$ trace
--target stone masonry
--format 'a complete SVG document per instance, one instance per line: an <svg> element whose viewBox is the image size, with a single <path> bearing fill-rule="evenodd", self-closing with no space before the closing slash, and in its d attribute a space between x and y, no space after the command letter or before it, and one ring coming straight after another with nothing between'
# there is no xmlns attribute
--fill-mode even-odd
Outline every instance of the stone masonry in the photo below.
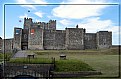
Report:
<svg viewBox="0 0 121 79"><path fill-rule="evenodd" d="M12 43L13 46L11 47L12 49L25 50L65 50L63 49L70 50L76 50L93 49L99 49L110 48L112 45L112 32L106 31L100 31L96 33L86 33L86 29L82 28L78 28L78 24L76 27L77 28L67 28L64 30L56 30L56 20L50 20L50 21L46 23L47 22L34 22L33 23L32 18L24 18L24 26L23 30L22 28L15 27L14 30L14 37Z"/></svg>

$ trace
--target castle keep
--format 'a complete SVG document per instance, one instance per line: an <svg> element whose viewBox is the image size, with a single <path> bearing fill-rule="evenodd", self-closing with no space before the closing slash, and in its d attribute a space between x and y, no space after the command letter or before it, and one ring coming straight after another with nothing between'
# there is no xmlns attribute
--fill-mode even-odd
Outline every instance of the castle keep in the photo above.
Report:
<svg viewBox="0 0 121 79"><path fill-rule="evenodd" d="M33 23L32 18L24 18L24 28L14 28L14 37L12 42L13 42L11 46L12 46L12 49L25 50L43 50L55 49L54 50L64 49L71 50L69 49L76 50L91 49L110 48L112 45L112 32L106 31L100 31L96 33L86 33L86 29L80 28L78 28L78 24L75 28L65 28L65 30L56 30L56 20L51 20L47 23L43 22L34 22Z"/></svg>

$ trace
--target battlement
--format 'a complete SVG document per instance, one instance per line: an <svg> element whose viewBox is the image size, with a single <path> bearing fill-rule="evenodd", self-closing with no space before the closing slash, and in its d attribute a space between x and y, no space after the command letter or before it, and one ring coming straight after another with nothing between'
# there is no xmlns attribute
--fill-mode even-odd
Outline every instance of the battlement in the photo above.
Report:
<svg viewBox="0 0 121 79"><path fill-rule="evenodd" d="M41 24L41 23L45 24L49 24L57 21L55 20L49 20L49 22L33 22L33 24ZM29 19L31 19L30 17Z"/></svg>
<svg viewBox="0 0 121 79"><path fill-rule="evenodd" d="M33 24L41 24L41 22L33 22Z"/></svg>
<svg viewBox="0 0 121 79"><path fill-rule="evenodd" d="M33 24L48 24L55 23L57 21L55 20L51 20L48 22L33 22Z"/></svg>
<svg viewBox="0 0 121 79"><path fill-rule="evenodd" d="M56 22L56 20L49 20L49 22Z"/></svg>
<svg viewBox="0 0 121 79"><path fill-rule="evenodd" d="M25 16L24 20L32 20L32 18L27 18L29 17L26 18Z"/></svg>

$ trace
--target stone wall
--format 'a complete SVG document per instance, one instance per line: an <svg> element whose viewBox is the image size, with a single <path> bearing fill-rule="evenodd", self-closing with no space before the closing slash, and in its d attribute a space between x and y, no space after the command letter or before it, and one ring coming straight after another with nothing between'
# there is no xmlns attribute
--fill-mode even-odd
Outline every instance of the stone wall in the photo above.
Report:
<svg viewBox="0 0 121 79"><path fill-rule="evenodd" d="M112 45L112 32L104 31L100 31L98 32L97 33L97 47L100 49L106 48L110 48Z"/></svg>
<svg viewBox="0 0 121 79"><path fill-rule="evenodd" d="M97 46L96 41L96 33L86 33L84 37L85 47L85 49L96 49L96 44Z"/></svg>
<svg viewBox="0 0 121 79"><path fill-rule="evenodd" d="M13 48L15 48L19 50L26 48L31 49L58 49L64 49L81 50L86 49L107 48L111 47L112 43L112 32L104 31L100 31L95 34L96 33L86 33L85 35L85 29L81 28L80 27L79 29L77 24L76 28L66 28L66 30L56 30L56 20L48 20L50 21L46 23L44 22L34 22L33 23L32 18L24 18L24 29L20 28L14 28L14 41ZM31 32L32 28L34 30L32 34Z"/></svg>
<svg viewBox="0 0 121 79"><path fill-rule="evenodd" d="M45 30L44 33L44 49L65 49L65 31L59 30Z"/></svg>
<svg viewBox="0 0 121 79"><path fill-rule="evenodd" d="M66 34L64 30L56 30L55 35L55 44L54 42L55 46L54 49L65 49L65 36Z"/></svg>
<svg viewBox="0 0 121 79"><path fill-rule="evenodd" d="M75 50L84 49L84 39L85 29L79 28L66 28L66 46L65 44L66 48L67 49L71 49Z"/></svg>
<svg viewBox="0 0 121 79"><path fill-rule="evenodd" d="M44 30L44 38L43 36L44 40L44 49L54 49L54 45L55 37L55 32L51 30Z"/></svg>
<svg viewBox="0 0 121 79"><path fill-rule="evenodd" d="M21 42L22 32L22 28L14 28L14 37L13 42L14 40L13 47L14 48L18 50L21 50Z"/></svg>
<svg viewBox="0 0 121 79"><path fill-rule="evenodd" d="M4 42L5 40L4 44L5 42L4 46L6 46L4 48L6 49L4 49L6 53L8 53L12 52L13 46L13 39L5 39Z"/></svg>
<svg viewBox="0 0 121 79"><path fill-rule="evenodd" d="M39 49L43 49L43 29L39 28L33 28L29 29L28 43L28 49L34 49L32 50ZM32 32L32 30L33 30L33 31Z"/></svg>
<svg viewBox="0 0 121 79"><path fill-rule="evenodd" d="M0 36L0 52L2 52L3 44L2 38Z"/></svg>

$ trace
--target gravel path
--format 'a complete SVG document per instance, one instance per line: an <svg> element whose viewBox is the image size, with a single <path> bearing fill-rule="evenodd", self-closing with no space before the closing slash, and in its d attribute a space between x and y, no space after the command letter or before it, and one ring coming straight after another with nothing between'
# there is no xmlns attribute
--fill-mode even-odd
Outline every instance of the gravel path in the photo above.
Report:
<svg viewBox="0 0 121 79"><path fill-rule="evenodd" d="M14 58L23 57L27 57L27 55L26 51L19 51L12 57Z"/></svg>

